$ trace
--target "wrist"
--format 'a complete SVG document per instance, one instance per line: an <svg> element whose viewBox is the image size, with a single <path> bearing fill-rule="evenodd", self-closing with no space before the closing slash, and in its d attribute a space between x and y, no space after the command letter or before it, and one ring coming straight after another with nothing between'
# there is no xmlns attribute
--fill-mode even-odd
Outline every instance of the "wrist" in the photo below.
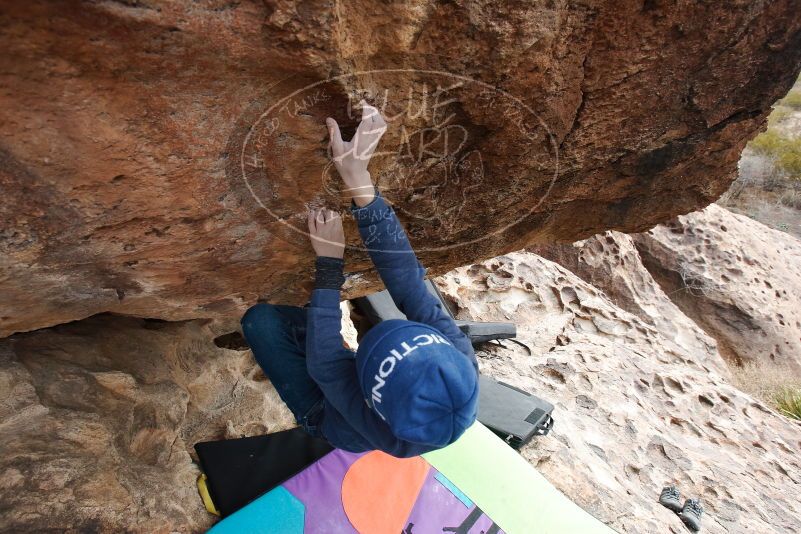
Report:
<svg viewBox="0 0 801 534"><path fill-rule="evenodd" d="M344 262L342 258L327 256L318 256L315 265L315 289L334 289L339 290L345 281L343 272L344 268Z"/></svg>
<svg viewBox="0 0 801 534"><path fill-rule="evenodd" d="M375 187L372 182L371 176L369 171L365 171L364 174L353 180L352 179L353 186L350 187L350 193L353 201L357 206L362 207L370 203L375 198Z"/></svg>
<svg viewBox="0 0 801 534"><path fill-rule="evenodd" d="M352 198L353 202L359 207L364 207L371 203L375 198L375 188L372 184L364 188L360 194L354 194Z"/></svg>

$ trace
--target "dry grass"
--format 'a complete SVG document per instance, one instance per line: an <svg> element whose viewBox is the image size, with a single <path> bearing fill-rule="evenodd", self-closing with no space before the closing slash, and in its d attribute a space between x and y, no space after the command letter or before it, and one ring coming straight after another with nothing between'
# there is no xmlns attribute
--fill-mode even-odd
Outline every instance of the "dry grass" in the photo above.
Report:
<svg viewBox="0 0 801 534"><path fill-rule="evenodd" d="M779 101L780 105L784 106L798 110L801 110L801 90L793 89L788 93L786 97Z"/></svg>
<svg viewBox="0 0 801 534"><path fill-rule="evenodd" d="M748 147L756 153L773 160L777 171L781 171L784 179L795 180L801 180L801 138L781 127L781 123L792 117L797 116L801 109L801 77L797 85L782 99L775 104L771 113L768 118L768 128L749 143Z"/></svg>
<svg viewBox="0 0 801 534"><path fill-rule="evenodd" d="M766 362L767 363L748 363L742 366L733 366L731 370L735 384L738 388L770 405L781 414L793 419L801 420L801 378L790 368Z"/></svg>
<svg viewBox="0 0 801 534"><path fill-rule="evenodd" d="M774 127L789 117L793 114L794 109L788 106L784 106L780 104L778 104L773 107L773 111L771 113L768 118L768 127L769 129Z"/></svg>
<svg viewBox="0 0 801 534"><path fill-rule="evenodd" d="M749 217L775 229L786 232L801 239L801 181L787 179L784 172L776 168L775 160L747 149L741 158L738 178L724 195L718 200L718 204L732 211Z"/></svg>
<svg viewBox="0 0 801 534"><path fill-rule="evenodd" d="M801 238L801 162L801 90L801 83L784 98L776 104L768 120L768 129L750 142L740 158L738 177L727 192L718 200L718 204L738 213L748 216L770 227Z"/></svg>
<svg viewBox="0 0 801 534"><path fill-rule="evenodd" d="M772 158L776 163L777 167L786 173L787 178L794 180L801 180L801 139L797 138L787 137L775 129L769 129L759 135L750 142L748 146L757 153Z"/></svg>
<svg viewBox="0 0 801 534"><path fill-rule="evenodd" d="M776 393L774 400L779 411L786 416L801 421L801 388L786 388Z"/></svg>

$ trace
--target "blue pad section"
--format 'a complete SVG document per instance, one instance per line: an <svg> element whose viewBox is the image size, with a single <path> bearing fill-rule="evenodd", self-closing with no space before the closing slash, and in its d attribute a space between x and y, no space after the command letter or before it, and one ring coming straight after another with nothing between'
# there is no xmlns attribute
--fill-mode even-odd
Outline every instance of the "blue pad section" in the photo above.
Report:
<svg viewBox="0 0 801 534"><path fill-rule="evenodd" d="M261 533L304 534L305 505L283 487L279 486L228 517L211 528L208 532L215 534L238 534Z"/></svg>
<svg viewBox="0 0 801 534"><path fill-rule="evenodd" d="M468 508L472 508L473 502L457 487L441 473L437 472L435 475L435 479L441 483L456 497Z"/></svg>

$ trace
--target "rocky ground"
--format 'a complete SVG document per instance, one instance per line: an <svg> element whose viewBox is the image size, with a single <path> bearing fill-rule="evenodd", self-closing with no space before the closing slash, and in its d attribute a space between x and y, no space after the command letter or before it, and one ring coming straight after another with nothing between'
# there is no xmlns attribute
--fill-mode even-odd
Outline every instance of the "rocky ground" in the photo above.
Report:
<svg viewBox="0 0 801 534"><path fill-rule="evenodd" d="M683 347L646 322L614 305L605 294L556 264L530 253L513 253L475 266L458 269L440 280L461 310L459 317L517 321L520 339L532 349L533 355L518 346L488 349L480 356L481 371L555 402L555 425L551 434L523 450L522 454L557 487L601 520L622 532L685 532L678 518L655 502L663 485L674 483L685 496L701 497L708 511L703 525L706 532L791 532L801 527L801 503L796 499L801 485L801 426L773 412L768 406L730 385L717 370L723 363L714 348L704 351Z"/></svg>
<svg viewBox="0 0 801 534"><path fill-rule="evenodd" d="M203 509L194 483L199 472L192 459L192 446L199 441L261 434L291 427L295 421L261 372L248 349L224 337L215 345L214 339L236 329L236 325L205 324L200 321L169 323L104 315L0 341L0 443L0 532L40 532L48 530L79 532L200 532L212 524L214 518Z"/></svg>
<svg viewBox="0 0 801 534"><path fill-rule="evenodd" d="M680 217L633 238L645 265L684 313L718 341L719 349L726 359L735 363L766 362L791 369L801 375L801 249L799 240L786 233L772 229L713 204L703 211Z"/></svg>
<svg viewBox="0 0 801 534"><path fill-rule="evenodd" d="M724 376L728 376L729 368L718 354L716 341L708 335L694 322L681 311L643 265L633 237L619 232L609 231L591 238L566 245L555 245L531 248L530 251L557 263L601 291L618 307L636 316L644 322L659 331L660 335L679 347L681 351L695 355L706 370L712 369Z"/></svg>
<svg viewBox="0 0 801 534"><path fill-rule="evenodd" d="M521 453L561 491L619 532L685 532L678 518L655 502L663 484L676 483L684 496L699 496L705 505L704 532L793 532L801 529L801 424L778 414L767 404L734 387L731 373L745 356L772 364L794 361L793 336L797 336L799 241L713 206L635 237L611 232L571 245L514 253L452 271L436 281L461 318L515 321L520 339L532 351L507 342L505 348L485 344L478 352L482 371L554 402L556 423L551 435L536 440ZM197 441L273 431L291 426L293 421L237 336L237 322L193 321L170 323L106 315L0 340L0 531L28 532L67 528L76 531L195 532L213 523L197 497L191 447ZM667 283L683 271L687 288ZM780 353L771 347L787 342Z"/></svg>

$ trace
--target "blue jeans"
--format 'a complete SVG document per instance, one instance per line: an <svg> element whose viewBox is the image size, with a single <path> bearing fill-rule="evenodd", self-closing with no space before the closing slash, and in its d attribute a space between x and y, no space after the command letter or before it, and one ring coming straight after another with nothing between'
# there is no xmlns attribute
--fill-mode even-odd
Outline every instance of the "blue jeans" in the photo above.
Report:
<svg viewBox="0 0 801 534"><path fill-rule="evenodd" d="M253 352L256 360L277 391L281 398L293 414L298 424L314 437L322 437L319 427L323 411L324 395L307 371L305 350L306 330L306 309L294 306L276 305L259 303L247 310L241 321L244 336Z"/></svg>

